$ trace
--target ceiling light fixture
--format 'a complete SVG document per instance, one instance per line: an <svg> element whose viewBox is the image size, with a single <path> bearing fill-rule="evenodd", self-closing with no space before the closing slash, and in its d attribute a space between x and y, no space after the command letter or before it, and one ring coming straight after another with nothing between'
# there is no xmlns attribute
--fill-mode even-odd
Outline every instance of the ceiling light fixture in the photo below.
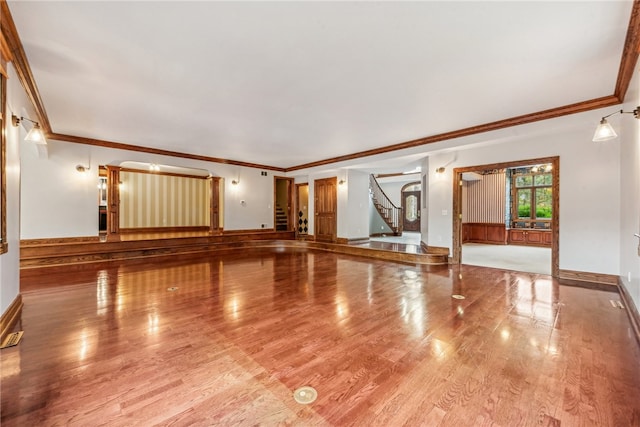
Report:
<svg viewBox="0 0 640 427"><path fill-rule="evenodd" d="M440 174L444 173L446 169L444 168L446 167L440 167L435 170L436 173Z"/></svg>
<svg viewBox="0 0 640 427"><path fill-rule="evenodd" d="M13 126L17 127L21 122L25 120L30 122L34 125L28 132L24 140L40 144L46 144L45 136L38 122L32 120L24 117L17 117L16 115L12 115L12 122Z"/></svg>
<svg viewBox="0 0 640 427"><path fill-rule="evenodd" d="M611 116L615 114L633 114L636 119L640 118L640 107L637 107L635 110L626 112L622 110L617 111L603 117L602 118L595 132L592 141L597 142L604 141L616 138L617 134L613 128L606 119Z"/></svg>

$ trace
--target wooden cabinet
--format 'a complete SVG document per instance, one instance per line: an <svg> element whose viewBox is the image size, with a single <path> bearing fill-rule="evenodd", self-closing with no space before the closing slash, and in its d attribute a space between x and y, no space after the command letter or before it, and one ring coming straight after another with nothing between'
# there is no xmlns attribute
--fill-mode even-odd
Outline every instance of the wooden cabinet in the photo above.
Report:
<svg viewBox="0 0 640 427"><path fill-rule="evenodd" d="M501 244L506 244L507 240L506 229L505 225L501 223L497 224L493 223L462 223L462 231L463 243L478 243Z"/></svg>
<svg viewBox="0 0 640 427"><path fill-rule="evenodd" d="M510 229L508 234L509 238L508 237L509 244L516 245L548 246L552 246L552 235L550 230L521 229Z"/></svg>

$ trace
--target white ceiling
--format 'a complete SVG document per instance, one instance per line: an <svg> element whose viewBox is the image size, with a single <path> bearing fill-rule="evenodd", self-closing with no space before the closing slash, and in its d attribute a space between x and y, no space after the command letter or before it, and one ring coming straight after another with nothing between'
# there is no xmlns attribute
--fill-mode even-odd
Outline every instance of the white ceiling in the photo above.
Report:
<svg viewBox="0 0 640 427"><path fill-rule="evenodd" d="M604 1L338 2L179 2L9 1L9 5L54 132L64 134L286 168L583 101L613 94L632 5L631 1Z"/></svg>

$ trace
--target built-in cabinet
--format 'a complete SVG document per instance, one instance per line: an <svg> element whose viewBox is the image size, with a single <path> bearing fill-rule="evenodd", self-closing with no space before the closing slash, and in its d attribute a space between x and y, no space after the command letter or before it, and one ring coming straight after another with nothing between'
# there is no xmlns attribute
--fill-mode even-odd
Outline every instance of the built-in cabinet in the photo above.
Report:
<svg viewBox="0 0 640 427"><path fill-rule="evenodd" d="M510 229L508 235L508 240L509 244L516 245L548 246L549 248L552 244L552 234L551 230L522 229Z"/></svg>
<svg viewBox="0 0 640 427"><path fill-rule="evenodd" d="M502 223L462 223L462 232L463 234L462 239L463 243L477 243L500 244L507 244L507 237L505 225Z"/></svg>
<svg viewBox="0 0 640 427"><path fill-rule="evenodd" d="M552 247L552 234L551 230L515 228L507 229L504 224L488 223L462 223L462 243L471 243L523 245Z"/></svg>

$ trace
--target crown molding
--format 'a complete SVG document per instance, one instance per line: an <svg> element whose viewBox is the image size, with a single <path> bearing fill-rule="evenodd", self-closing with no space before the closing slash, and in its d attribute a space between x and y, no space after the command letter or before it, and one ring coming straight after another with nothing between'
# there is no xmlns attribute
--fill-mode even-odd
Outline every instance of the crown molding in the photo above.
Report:
<svg viewBox="0 0 640 427"><path fill-rule="evenodd" d="M554 118L620 104L621 102L615 95L603 97L559 107L488 123L417 139L401 143L327 159L287 168L287 172L330 164L400 150L411 148L443 141L477 134Z"/></svg>
<svg viewBox="0 0 640 427"><path fill-rule="evenodd" d="M184 158L284 172L289 172L401 150L443 141L559 117L620 104L624 100L640 54L640 0L634 0L629 22L614 93L611 95L550 109L452 131L373 149L367 150L284 168L165 150L63 134L53 132L44 106L6 1L0 0L0 12L2 16L2 31L13 57L13 63L19 78L38 116L40 123L48 138L62 141Z"/></svg>
<svg viewBox="0 0 640 427"><path fill-rule="evenodd" d="M279 172L285 172L284 168L247 162L226 159L193 154L179 152L127 144L102 140L50 132L46 136L47 139L88 145L139 152L182 158L240 166L252 168L271 170Z"/></svg>
<svg viewBox="0 0 640 427"><path fill-rule="evenodd" d="M11 54L11 59L19 79L25 90L27 96L34 108L38 117L38 122L45 133L51 132L51 126L45 108L30 67L26 54L24 50L6 0L0 0L0 14L2 21L1 30Z"/></svg>

